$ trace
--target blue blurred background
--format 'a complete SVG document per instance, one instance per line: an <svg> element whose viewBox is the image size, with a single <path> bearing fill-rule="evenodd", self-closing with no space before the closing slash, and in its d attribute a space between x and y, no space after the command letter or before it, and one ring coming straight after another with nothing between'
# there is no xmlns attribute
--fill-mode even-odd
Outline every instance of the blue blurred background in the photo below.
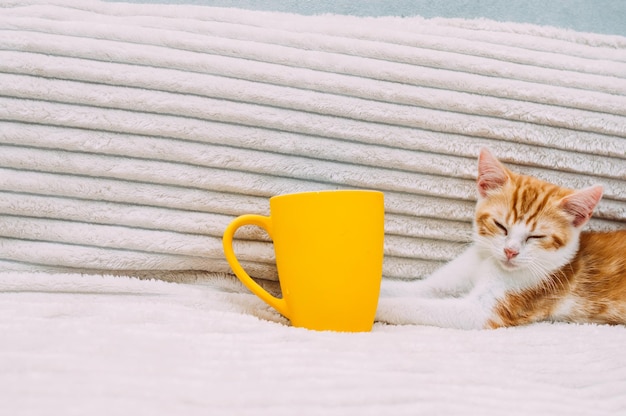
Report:
<svg viewBox="0 0 626 416"><path fill-rule="evenodd" d="M304 14L323 14L328 13L361 16L411 16L461 18L485 18L494 20L545 25L582 31L626 36L626 0L143 0L123 0L127 2L142 3L165 3L206 5L224 7L234 7L255 10L277 11Z"/></svg>

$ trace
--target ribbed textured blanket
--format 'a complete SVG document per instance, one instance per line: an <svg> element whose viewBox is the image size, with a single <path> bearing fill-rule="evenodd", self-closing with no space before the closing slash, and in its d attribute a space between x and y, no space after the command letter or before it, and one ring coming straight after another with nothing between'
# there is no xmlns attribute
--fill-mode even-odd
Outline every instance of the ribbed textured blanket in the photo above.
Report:
<svg viewBox="0 0 626 416"><path fill-rule="evenodd" d="M221 247L221 233L233 217L245 213L267 214L269 196L309 190L363 188L384 191L386 201L385 278L420 278L457 254L470 239L477 151L484 145L517 170L573 188L602 183L606 194L590 227L601 228L624 227L626 216L626 38L491 21L408 18L362 18L342 16L303 16L210 7L118 4L93 1L10 1L0 3L0 269L29 271L42 270L102 271L176 279L202 272L229 272ZM276 280L271 242L263 232L251 228L238 234L237 250L244 266L256 278Z"/></svg>

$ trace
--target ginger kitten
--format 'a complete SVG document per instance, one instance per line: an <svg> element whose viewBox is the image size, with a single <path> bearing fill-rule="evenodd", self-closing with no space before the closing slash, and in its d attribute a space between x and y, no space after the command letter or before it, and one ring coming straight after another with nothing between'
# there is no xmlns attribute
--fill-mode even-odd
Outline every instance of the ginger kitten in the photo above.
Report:
<svg viewBox="0 0 626 416"><path fill-rule="evenodd" d="M611 232L581 232L602 196L602 187L596 186L580 190L566 189L529 176L515 174L502 165L488 150L483 149L479 157L477 186L479 196L475 213L473 244L462 254L423 281L411 282L384 281L376 320L393 324L419 324L468 329L491 328L520 325L546 320L585 323L626 324L626 230Z"/></svg>

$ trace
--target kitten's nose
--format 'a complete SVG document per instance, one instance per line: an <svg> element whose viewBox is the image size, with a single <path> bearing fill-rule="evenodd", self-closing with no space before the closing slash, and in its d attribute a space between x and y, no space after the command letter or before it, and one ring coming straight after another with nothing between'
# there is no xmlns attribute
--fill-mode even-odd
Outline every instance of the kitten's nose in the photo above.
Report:
<svg viewBox="0 0 626 416"><path fill-rule="evenodd" d="M518 250L506 247L505 249L504 247L504 252L508 260L510 260L515 257L519 254L519 252Z"/></svg>

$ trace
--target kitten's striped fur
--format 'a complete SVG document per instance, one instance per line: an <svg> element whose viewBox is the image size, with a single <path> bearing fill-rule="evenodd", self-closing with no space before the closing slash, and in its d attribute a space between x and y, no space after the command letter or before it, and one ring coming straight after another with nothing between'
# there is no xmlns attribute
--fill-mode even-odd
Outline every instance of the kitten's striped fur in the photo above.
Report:
<svg viewBox="0 0 626 416"><path fill-rule="evenodd" d="M381 299L377 318L385 322L403 324L425 324L463 328L491 328L520 325L547 320L585 323L626 324L626 230L610 232L581 232L602 195L602 188L597 186L581 190L568 189L528 176L516 174L507 169L488 150L483 149L479 158L477 187L479 195L474 224L474 244L462 255L422 282L384 285L383 291L400 297Z"/></svg>

